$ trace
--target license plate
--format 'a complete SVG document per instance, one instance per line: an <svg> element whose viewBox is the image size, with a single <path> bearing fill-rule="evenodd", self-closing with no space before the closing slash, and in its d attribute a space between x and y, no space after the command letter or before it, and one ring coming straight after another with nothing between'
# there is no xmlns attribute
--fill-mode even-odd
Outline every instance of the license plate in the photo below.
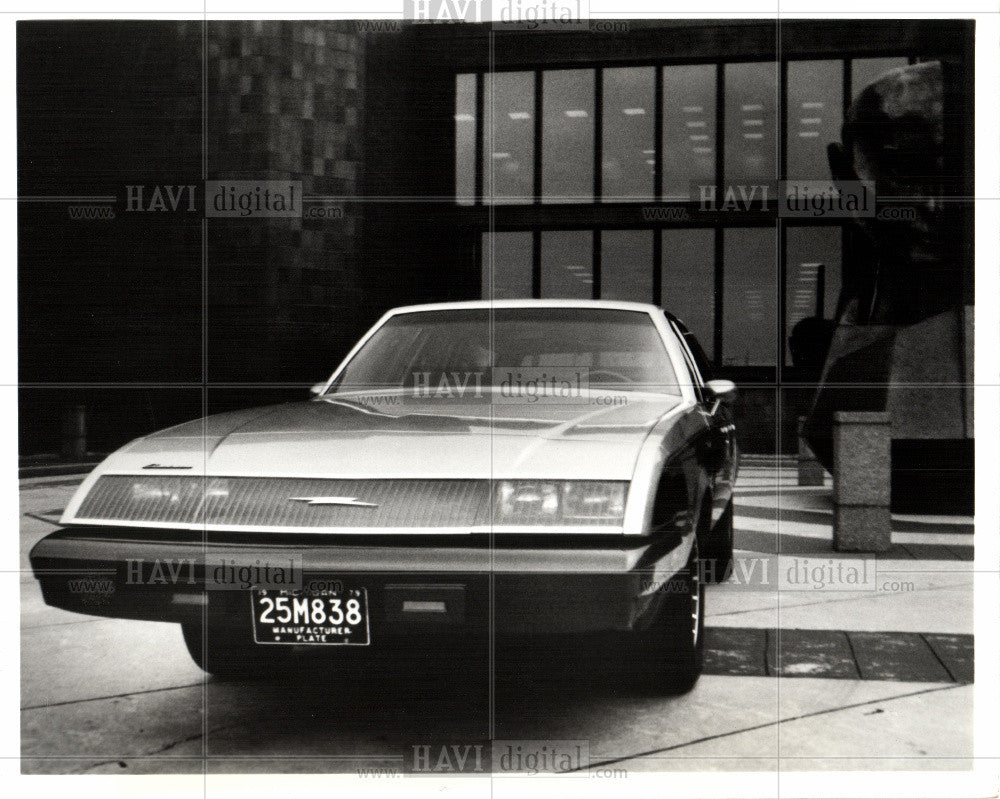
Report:
<svg viewBox="0 0 1000 799"><path fill-rule="evenodd" d="M370 645L369 620L366 588L341 588L334 590L293 590L259 589L251 592L254 639L257 644L298 645Z"/></svg>

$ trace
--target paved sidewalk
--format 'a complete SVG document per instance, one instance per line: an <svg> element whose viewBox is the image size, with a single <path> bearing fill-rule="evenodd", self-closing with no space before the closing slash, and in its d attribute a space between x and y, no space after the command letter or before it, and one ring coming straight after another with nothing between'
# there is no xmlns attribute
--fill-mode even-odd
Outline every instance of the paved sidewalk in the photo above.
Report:
<svg viewBox="0 0 1000 799"><path fill-rule="evenodd" d="M887 554L837 553L832 548L832 481L821 487L798 487L796 470L780 464L768 467L755 463L741 471L736 498L736 562L729 582L710 588L707 603L707 673L964 683L973 681L973 521L970 517L892 515L892 548Z"/></svg>

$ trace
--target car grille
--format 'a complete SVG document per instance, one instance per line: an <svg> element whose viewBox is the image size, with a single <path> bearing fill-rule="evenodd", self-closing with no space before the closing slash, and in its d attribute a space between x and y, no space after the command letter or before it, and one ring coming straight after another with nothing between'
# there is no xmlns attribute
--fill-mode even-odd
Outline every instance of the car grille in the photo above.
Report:
<svg viewBox="0 0 1000 799"><path fill-rule="evenodd" d="M196 524L267 528L353 527L358 528L422 528L488 525L490 520L490 488L487 480L429 480L425 479L343 480L281 478L233 478L177 476L103 476L95 483L78 510L74 521L118 521L144 523ZM330 498L353 498L370 506L322 504Z"/></svg>

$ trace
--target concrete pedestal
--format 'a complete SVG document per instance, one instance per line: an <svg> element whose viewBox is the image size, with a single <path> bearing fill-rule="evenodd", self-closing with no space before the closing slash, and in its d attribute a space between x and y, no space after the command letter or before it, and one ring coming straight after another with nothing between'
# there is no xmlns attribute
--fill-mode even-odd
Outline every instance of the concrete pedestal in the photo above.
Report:
<svg viewBox="0 0 1000 799"><path fill-rule="evenodd" d="M877 552L887 551L891 545L890 490L891 482L891 439L889 415L883 412L841 412L834 413L834 549L838 551Z"/></svg>

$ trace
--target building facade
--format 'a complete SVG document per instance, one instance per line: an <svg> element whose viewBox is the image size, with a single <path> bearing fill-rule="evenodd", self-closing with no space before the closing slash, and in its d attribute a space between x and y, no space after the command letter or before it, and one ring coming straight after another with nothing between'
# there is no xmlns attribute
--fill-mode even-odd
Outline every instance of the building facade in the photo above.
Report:
<svg viewBox="0 0 1000 799"><path fill-rule="evenodd" d="M342 22L160 23L100 29L107 47L87 45L78 24L23 23L19 31L19 194L123 193L124 184L199 184L202 179L299 179L316 203L340 211L323 218L253 221L203 219L202 210L155 219L125 214L95 234L44 206L23 205L21 231L22 451L49 451L53 424L78 387L58 388L69 372L87 387L98 449L199 409L214 410L296 395L329 372L354 339L388 307L415 302L505 297L593 297L653 302L678 315L697 334L718 375L741 384L740 431L746 451L794 450L796 423L819 372L793 363L787 338L804 317L836 318L842 268L865 247L846 214L785 215L779 211L779 181L828 181L827 145L838 140L845 110L861 89L886 70L922 61L941 61L967 91L949 100L944 196L972 197L972 23L928 20L706 21L608 21L575 31L509 31L486 25L382 25ZM106 101L118 116L106 117L71 90L73 70L112 74L124 54L170 69L148 69ZM971 204L952 203L955 304L971 304L973 264ZM64 129L85 124L107 144L95 152L70 150L37 122L54 116ZM148 409L139 421L101 422L98 409L113 403L102 390ZM51 251L53 236L86 242L75 254ZM87 180L75 172L76 161L100 165ZM149 125L161 132L135 145L134 132ZM169 382L170 401L143 384Z"/></svg>

